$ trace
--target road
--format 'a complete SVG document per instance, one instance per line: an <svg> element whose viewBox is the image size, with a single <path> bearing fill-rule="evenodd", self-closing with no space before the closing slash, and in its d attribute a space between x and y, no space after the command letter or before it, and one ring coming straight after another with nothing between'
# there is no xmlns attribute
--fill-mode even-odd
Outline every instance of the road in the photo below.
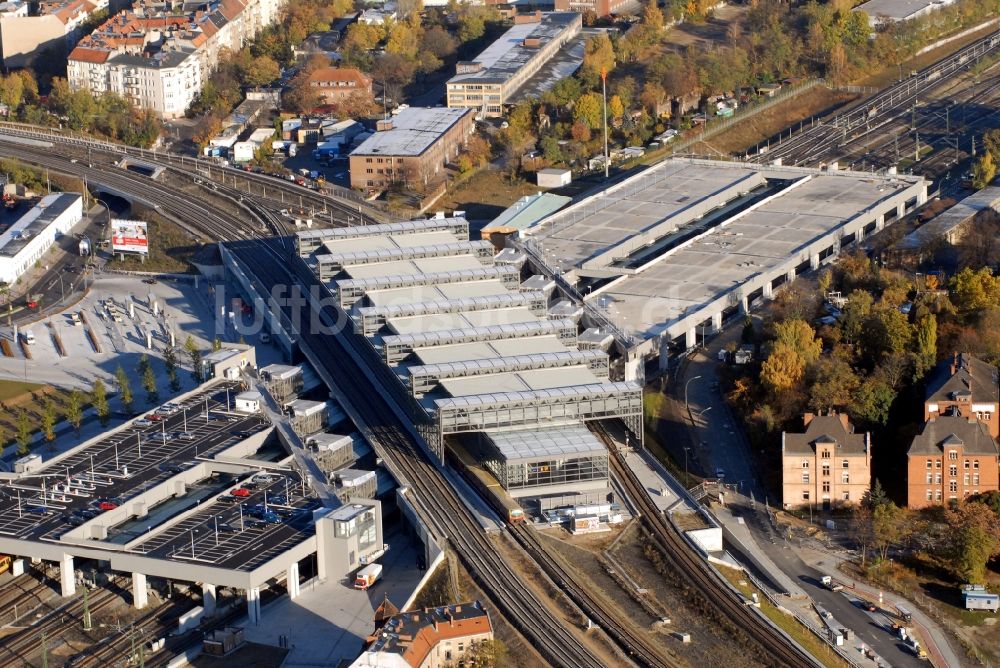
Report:
<svg viewBox="0 0 1000 668"><path fill-rule="evenodd" d="M691 469L713 478L716 468L724 469L726 482L737 485L745 494L759 500L766 498L772 506L780 506L780 500L768 495L762 486L741 427L731 414L728 406L718 388L717 354L726 344L738 340L741 332L741 322L725 330L688 358L674 384L680 394L672 400L673 414L684 414L683 387L688 386L688 403L695 424L676 422L674 429L683 442L696 443L697 465ZM787 575L800 585L808 596L830 610L833 616L894 666L927 666L887 632L875 624L879 613L874 616L851 602L845 595L827 590L819 584L819 578L826 574L805 563L797 554L795 545L776 532L762 515L758 503L756 511L744 506L739 513L745 517L759 548Z"/></svg>

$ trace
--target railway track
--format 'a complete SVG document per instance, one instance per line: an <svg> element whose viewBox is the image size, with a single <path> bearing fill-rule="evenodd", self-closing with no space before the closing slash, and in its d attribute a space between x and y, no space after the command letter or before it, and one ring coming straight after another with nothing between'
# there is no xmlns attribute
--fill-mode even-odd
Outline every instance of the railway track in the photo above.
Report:
<svg viewBox="0 0 1000 668"><path fill-rule="evenodd" d="M830 149L849 140L853 141L882 129L885 124L892 121L900 110L906 111L915 100L967 70L969 66L984 56L996 52L1000 44L1000 30L989 35L915 73L909 77L858 103L851 109L822 120L819 124L793 134L791 138L749 159L754 162L772 162L779 159L789 164L804 164L817 160Z"/></svg>
<svg viewBox="0 0 1000 668"><path fill-rule="evenodd" d="M193 607L193 604L184 605L171 601L153 610L148 612L126 628L121 629L86 650L71 657L66 665L75 668L110 668L120 666L134 665L132 651L152 638L165 636L167 630L176 625L181 616Z"/></svg>
<svg viewBox="0 0 1000 668"><path fill-rule="evenodd" d="M388 219L385 213L367 203L351 190L335 186L335 195L325 195L279 178L215 164L209 161L175 154L128 147L124 145L75 136L39 126L2 122L0 126L0 136L6 135L58 144L66 150L67 154L92 164L94 155L101 157L110 169L120 169L112 166L126 156L146 163L164 167L172 173L191 180L208 179L212 184L225 186L230 178L234 183L233 190L245 196L254 196L249 192L242 192L234 186L238 178L248 184L257 184L262 195L257 197L276 209L289 207L297 200L315 210L340 211L342 224L353 220L384 222ZM265 196L270 189L271 197Z"/></svg>
<svg viewBox="0 0 1000 668"><path fill-rule="evenodd" d="M84 605L82 597L76 597L44 616L37 622L13 634L6 636L0 644L0 665L32 665L30 658L42 653L44 644L63 635L71 628L82 623ZM90 614L93 616L114 604L119 597L119 591L106 588L97 590L89 596L88 605ZM120 585L115 578L110 584Z"/></svg>
<svg viewBox="0 0 1000 668"><path fill-rule="evenodd" d="M722 618L752 637L769 657L781 665L801 667L814 667L822 665L784 634L743 603L737 595L691 547L674 527L669 523L651 500L645 488L625 462L619 448L603 424L595 423L597 433L608 448L612 470L637 508L658 547L670 563Z"/></svg>
<svg viewBox="0 0 1000 668"><path fill-rule="evenodd" d="M551 664L570 667L600 667L606 664L582 643L582 637L571 632L552 610L529 590L512 580L510 567L498 553L496 547L471 516L451 485L410 436L406 427L401 423L381 388L372 386L372 374L356 362L347 346L368 345L351 337L324 335L305 330L298 332L300 345L315 366L326 371L338 387L352 393L365 392L365 400L353 402L363 424L357 425L399 478L417 493L414 501L434 535L450 544L472 576L494 604ZM247 270L255 275L267 289L277 284L293 285L296 279L289 270L289 258L271 246L264 248L233 248ZM327 305L322 313L316 314L329 326L338 320Z"/></svg>

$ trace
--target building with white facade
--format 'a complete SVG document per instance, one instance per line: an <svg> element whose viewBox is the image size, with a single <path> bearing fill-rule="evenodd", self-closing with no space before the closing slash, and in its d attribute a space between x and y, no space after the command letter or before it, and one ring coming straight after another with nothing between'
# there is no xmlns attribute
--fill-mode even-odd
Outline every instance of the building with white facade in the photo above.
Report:
<svg viewBox="0 0 1000 668"><path fill-rule="evenodd" d="M140 3L112 17L78 45L70 54L67 66L67 77L72 90L88 90L94 93L115 92L138 106L153 110L164 118L180 117L200 91L202 84L217 64L218 55L224 48L235 52L263 28L276 20L284 0L216 0L205 4L166 7L158 3Z"/></svg>
<svg viewBox="0 0 1000 668"><path fill-rule="evenodd" d="M0 282L13 284L39 261L57 239L71 230L83 217L82 195L71 193L55 193L43 197L39 203L10 226L0 237Z"/></svg>

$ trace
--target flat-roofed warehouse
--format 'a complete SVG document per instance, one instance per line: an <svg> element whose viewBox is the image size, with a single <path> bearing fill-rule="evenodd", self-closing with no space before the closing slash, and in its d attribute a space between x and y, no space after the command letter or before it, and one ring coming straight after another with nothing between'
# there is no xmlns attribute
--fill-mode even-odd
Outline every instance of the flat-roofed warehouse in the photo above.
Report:
<svg viewBox="0 0 1000 668"><path fill-rule="evenodd" d="M498 117L503 115L503 105L514 102L517 92L546 66L553 72L537 86L533 86L533 92L537 94L574 72L582 61L582 49L564 46L582 31L582 15L574 12L537 13L515 17L515 25L489 46L472 61L462 61L456 64L456 75L447 82L447 106L453 108L468 108L477 110L483 117Z"/></svg>
<svg viewBox="0 0 1000 668"><path fill-rule="evenodd" d="M746 311L756 299L771 297L773 289L836 255L842 246L858 241L926 200L927 183L922 178L690 159L670 159L556 213L523 231L519 243L550 274L560 274L581 293L593 313L616 326L630 342L632 373L642 358L657 353L677 339L683 348L695 346L699 333L719 330L725 318Z"/></svg>
<svg viewBox="0 0 1000 668"><path fill-rule="evenodd" d="M579 350L577 322L551 314L550 291L534 289L523 281L519 267L497 263L490 243L469 240L468 223L462 218L437 218L420 221L301 232L297 235L298 250L351 319L355 334L365 337L387 368L433 453L443 458L445 437L466 439L489 432L493 443L503 439L493 433L519 432L521 460L531 460L532 439L538 440L539 466L553 467L553 476L540 478L523 494L566 493L606 495L609 488L606 456L593 453L604 446L595 438L583 439L584 420L621 416L638 436L641 417L641 386L609 379L609 357L600 349ZM544 445L539 425L575 427L576 454L559 459L568 467L562 475ZM504 451L494 448L488 452L495 458ZM501 482L510 478L505 467Z"/></svg>

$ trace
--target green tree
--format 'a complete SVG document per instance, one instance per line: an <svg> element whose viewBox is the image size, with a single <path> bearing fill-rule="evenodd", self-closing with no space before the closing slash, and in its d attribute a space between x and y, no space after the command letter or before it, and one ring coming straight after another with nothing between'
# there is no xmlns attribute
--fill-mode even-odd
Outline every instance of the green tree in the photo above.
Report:
<svg viewBox="0 0 1000 668"><path fill-rule="evenodd" d="M935 314L929 314L920 318L916 323L914 340L915 344L915 376L920 378L935 365L937 354L937 319Z"/></svg>
<svg viewBox="0 0 1000 668"><path fill-rule="evenodd" d="M955 575L968 583L981 584L986 582L986 566L990 559L1000 554L1000 521L989 506L979 501L965 501L945 510L945 519L948 526L947 540L944 546L946 556Z"/></svg>
<svg viewBox="0 0 1000 668"><path fill-rule="evenodd" d="M612 119L621 120L625 113L625 108L621 98L617 95L615 95L610 98L608 106L608 114Z"/></svg>
<svg viewBox="0 0 1000 668"><path fill-rule="evenodd" d="M191 354L192 370L192 377L195 383L199 384L203 382L204 378L204 375L202 367L202 354L200 350L195 349Z"/></svg>
<svg viewBox="0 0 1000 668"><path fill-rule="evenodd" d="M24 409L20 409L15 423L16 435L16 440L18 444L17 455L21 457L28 455L30 451L31 436L32 436L30 419L27 413Z"/></svg>
<svg viewBox="0 0 1000 668"><path fill-rule="evenodd" d="M810 364L818 360L822 350L822 341L816 337L815 332L808 323L800 319L790 319L782 322L775 323L774 327L776 344L784 344L797 353L806 364Z"/></svg>
<svg viewBox="0 0 1000 668"><path fill-rule="evenodd" d="M869 378L864 381L852 395L850 405L851 414L871 424L885 425L888 420L890 407L895 398L896 393L890 385L880 378Z"/></svg>
<svg viewBox="0 0 1000 668"><path fill-rule="evenodd" d="M83 393L78 389L74 388L68 396L65 412L65 418L75 429L77 436L80 436L80 427L82 422L84 398Z"/></svg>
<svg viewBox="0 0 1000 668"><path fill-rule="evenodd" d="M151 405L156 403L159 399L156 376L151 366L147 366L144 371L142 377L142 383L143 387L146 392L146 397L147 403Z"/></svg>
<svg viewBox="0 0 1000 668"><path fill-rule="evenodd" d="M110 407L108 402L106 389L103 381L96 378L91 389L92 401L97 417L102 425L106 425L110 415Z"/></svg>
<svg viewBox="0 0 1000 668"><path fill-rule="evenodd" d="M860 384L860 380L850 365L842 359L834 357L829 357L816 363L812 373L813 377L810 386L809 407L816 411L826 411L845 407L849 405Z"/></svg>
<svg viewBox="0 0 1000 668"><path fill-rule="evenodd" d="M44 401L41 417L41 431L46 441L50 442L55 439L56 409L54 402L48 398Z"/></svg>
<svg viewBox="0 0 1000 668"><path fill-rule="evenodd" d="M642 24L646 32L650 37L650 39L657 39L663 31L664 27L664 17L662 12L659 7L657 0L648 0L643 11L642 18Z"/></svg>
<svg viewBox="0 0 1000 668"><path fill-rule="evenodd" d="M877 362L887 356L904 352L908 349L913 333L907 317L896 308L882 308L872 313L865 322L864 335L862 342L862 347L867 357L873 362Z"/></svg>
<svg viewBox="0 0 1000 668"><path fill-rule="evenodd" d="M990 185L996 176L996 164L992 153L986 152L974 163L972 173L972 179L973 187L978 190Z"/></svg>
<svg viewBox="0 0 1000 668"><path fill-rule="evenodd" d="M875 539L873 544L877 551L880 563L886 562L889 550L900 543L907 536L909 524L909 514L906 509L897 507L892 501L874 506L872 510L872 520Z"/></svg>
<svg viewBox="0 0 1000 668"><path fill-rule="evenodd" d="M602 71L609 73L615 68L615 55L613 46L606 32L601 32L587 40L584 53L583 66L587 70L589 78L595 79L600 76Z"/></svg>
<svg viewBox="0 0 1000 668"><path fill-rule="evenodd" d="M474 6L468 6L459 14L459 24L457 34L461 43L469 42L480 38L485 34L485 14L480 11L474 11Z"/></svg>
<svg viewBox="0 0 1000 668"><path fill-rule="evenodd" d="M119 394L119 399L126 413L131 413L133 408L134 398L128 377L120 364L116 370L115 376Z"/></svg>
<svg viewBox="0 0 1000 668"><path fill-rule="evenodd" d="M574 120L582 122L588 126L591 130L603 128L603 101L600 95L593 93L587 93L580 97L574 106L573 113Z"/></svg>

